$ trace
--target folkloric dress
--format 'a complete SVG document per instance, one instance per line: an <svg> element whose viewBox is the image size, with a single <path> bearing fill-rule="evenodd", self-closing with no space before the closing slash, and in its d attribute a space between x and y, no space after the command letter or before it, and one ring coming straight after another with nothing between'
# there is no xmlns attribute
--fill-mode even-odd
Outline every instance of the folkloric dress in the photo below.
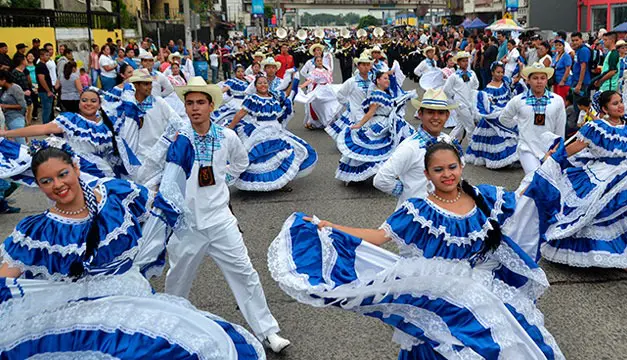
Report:
<svg viewBox="0 0 627 360"><path fill-rule="evenodd" d="M302 97L305 105L305 114L304 121L305 125L310 125L316 128L323 128L329 125L339 110L340 106L335 93L332 88L332 72L328 70L316 68L309 72L308 79L312 81L308 87L308 95ZM295 100L301 102L300 97L296 97Z"/></svg>
<svg viewBox="0 0 627 360"><path fill-rule="evenodd" d="M247 150L250 164L247 170L241 174L235 182L235 186L240 190L255 191L272 191L280 189L296 178L308 175L313 169L317 161L317 153L309 144L286 129L285 124L293 115L292 101L286 97L282 91L270 92L269 97L263 97L257 94L247 95L241 107L247 111L247 115L241 120L236 128L237 133Z"/></svg>
<svg viewBox="0 0 627 360"><path fill-rule="evenodd" d="M509 79L504 78L502 84L498 87L488 86L477 94L477 115L479 118L479 122L472 135L465 157L466 162L471 164L483 166L492 169L499 169L513 164L518 161L517 146L518 141L516 128L510 128L506 127L499 122L498 117L512 96Z"/></svg>
<svg viewBox="0 0 627 360"><path fill-rule="evenodd" d="M359 129L345 128L337 139L337 145L342 155L335 177L339 180L347 182L363 181L374 175L383 162L389 158L396 147L407 137L413 134L414 130L398 112L400 108L404 108L405 102L416 92L410 92L396 99L386 92L375 88L362 104L363 112L368 112L371 104L377 104L378 107L373 117Z"/></svg>
<svg viewBox="0 0 627 360"><path fill-rule="evenodd" d="M209 313L197 310L186 299L155 293L140 271L153 264L164 248L161 234L166 231L165 219L169 224L176 222L177 212L160 194L153 198L146 188L124 180L109 179L95 182L94 187L103 198L93 206L99 214L98 225L101 240L95 253L85 266L86 272L78 281L69 276L70 264L83 261L87 238L91 225L91 218L79 219L68 218L48 212L27 217L19 223L13 233L0 246L0 254L4 262L23 271L23 275L18 279L0 278L0 350L6 358L44 358L48 359L77 358L173 359L177 358L236 359L264 359L263 349L256 339L244 329Z"/></svg>
<svg viewBox="0 0 627 360"><path fill-rule="evenodd" d="M343 133L345 129L360 121L364 115L362 104L366 99L369 90L372 85L372 78L370 72L368 79L363 79L358 73L342 84L340 88L337 92L337 96L339 103L345 107L345 111L339 115L338 119L324 129L335 141Z"/></svg>
<svg viewBox="0 0 627 360"><path fill-rule="evenodd" d="M232 78L224 82L223 86L228 86L229 90L225 94L224 98L225 102L211 114L211 120L212 122L222 126L227 126L232 120L241 107L243 101L246 95L245 92L249 85L249 81Z"/></svg>
<svg viewBox="0 0 627 360"><path fill-rule="evenodd" d="M550 261L581 267L627 268L627 214L624 210L627 206L627 129L625 125L613 126L603 120L595 120L586 123L576 135L577 139L586 143L588 147L567 159L564 147L560 146L559 150L545 161L543 165L535 172L533 179L525 194L535 200L541 219L546 219L540 229L546 242L541 247L542 256Z"/></svg>
<svg viewBox="0 0 627 360"><path fill-rule="evenodd" d="M488 230L492 228L490 219L504 225L517 212L515 194L490 185L482 185L474 189L491 211L489 217L476 207L465 215L452 214L426 199L410 199L381 225L388 237L397 243L401 251L399 256L336 229L328 228L319 229L313 223L303 220L304 213L296 213L286 221L281 232L269 248L268 259L270 272L283 291L298 301L317 307L334 306L378 319L395 328L393 340L401 345L400 360L418 360L470 358L475 359L565 359L554 339L544 326L543 316L534 304L548 285L545 274L528 254L504 230L501 243L497 249L484 255L478 255ZM529 251L537 251L537 238Z"/></svg>

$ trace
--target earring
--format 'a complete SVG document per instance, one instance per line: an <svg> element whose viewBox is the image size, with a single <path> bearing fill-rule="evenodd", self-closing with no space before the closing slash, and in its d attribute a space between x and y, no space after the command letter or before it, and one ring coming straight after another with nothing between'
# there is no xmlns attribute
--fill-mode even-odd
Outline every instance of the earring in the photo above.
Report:
<svg viewBox="0 0 627 360"><path fill-rule="evenodd" d="M428 193L431 194L435 192L435 187L431 180L428 180L427 183L426 188Z"/></svg>

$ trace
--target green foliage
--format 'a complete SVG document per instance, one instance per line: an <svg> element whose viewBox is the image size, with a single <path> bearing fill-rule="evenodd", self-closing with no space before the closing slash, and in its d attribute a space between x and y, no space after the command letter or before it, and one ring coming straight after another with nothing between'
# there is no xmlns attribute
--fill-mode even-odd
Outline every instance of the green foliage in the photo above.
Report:
<svg viewBox="0 0 627 360"><path fill-rule="evenodd" d="M269 22L269 18L270 20L274 14L274 10L271 6L265 5L264 8L264 16Z"/></svg>
<svg viewBox="0 0 627 360"><path fill-rule="evenodd" d="M381 24L381 20L376 18L375 17L371 15L367 15L367 16L360 18L359 21L358 28L366 28L370 26L380 26Z"/></svg>
<svg viewBox="0 0 627 360"><path fill-rule="evenodd" d="M355 25L359 22L360 18L357 14L353 13L341 14L337 15L323 14L317 14L313 15L307 12L305 12L301 17L300 23L305 26L340 26Z"/></svg>

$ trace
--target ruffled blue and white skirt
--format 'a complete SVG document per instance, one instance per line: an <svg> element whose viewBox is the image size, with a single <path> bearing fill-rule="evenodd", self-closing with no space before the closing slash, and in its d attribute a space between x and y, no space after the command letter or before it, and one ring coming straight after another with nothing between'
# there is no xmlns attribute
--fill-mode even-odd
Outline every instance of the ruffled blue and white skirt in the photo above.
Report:
<svg viewBox="0 0 627 360"><path fill-rule="evenodd" d="M74 282L58 282L0 278L0 347L1 357L8 359L69 359L214 359L219 360L266 359L261 344L243 328L209 313L197 310L185 299L163 294L153 294L149 283L135 270L123 275L90 277Z"/></svg>
<svg viewBox="0 0 627 360"><path fill-rule="evenodd" d="M234 183L239 190L252 191L272 191L281 189L294 179L308 175L314 168L318 158L315 149L305 141L286 130L278 122L258 123L252 118L236 129L248 152L249 160L249 166Z"/></svg>
<svg viewBox="0 0 627 360"><path fill-rule="evenodd" d="M525 194L535 200L541 219L545 219L543 225L540 229L546 241L541 247L542 256L549 261L581 267L627 268L627 160L619 158L600 158L587 155L586 149L574 158L566 159L566 154L563 146L534 173L532 181Z"/></svg>
<svg viewBox="0 0 627 360"><path fill-rule="evenodd" d="M355 120L351 118L350 110L348 109L341 113L341 114L337 119L329 124L325 129L325 130L333 140L337 141L339 136L344 133L344 130L348 128L354 124Z"/></svg>
<svg viewBox="0 0 627 360"><path fill-rule="evenodd" d="M376 318L395 328L393 340L402 346L400 359L472 358L477 359L564 359L552 335L545 329L542 315L527 295L494 279L491 271L472 267L468 263L418 257L403 258L347 234L331 228L318 229L316 225L303 220L303 214L298 213L292 215L285 223L281 232L269 247L268 266L273 277L287 294L300 302L317 307L333 306Z"/></svg>
<svg viewBox="0 0 627 360"><path fill-rule="evenodd" d="M468 163L493 169L503 168L512 165L518 161L517 147L518 141L516 130L507 128L500 123L497 118L491 119L485 117L480 120L471 137L464 160Z"/></svg>
<svg viewBox="0 0 627 360"><path fill-rule="evenodd" d="M222 126L228 126L233 119L236 114L242 107L243 98L239 98L233 97L229 101L222 104L219 108L212 112L211 117L212 122Z"/></svg>
<svg viewBox="0 0 627 360"><path fill-rule="evenodd" d="M354 182L363 181L375 175L382 163L389 158L394 150L404 139L413 134L414 130L403 118L394 114L389 117L377 116L373 117L368 125L356 130L350 129L350 126L345 127L343 131L337 138L337 145L342 155L335 177L339 180L347 182Z"/></svg>

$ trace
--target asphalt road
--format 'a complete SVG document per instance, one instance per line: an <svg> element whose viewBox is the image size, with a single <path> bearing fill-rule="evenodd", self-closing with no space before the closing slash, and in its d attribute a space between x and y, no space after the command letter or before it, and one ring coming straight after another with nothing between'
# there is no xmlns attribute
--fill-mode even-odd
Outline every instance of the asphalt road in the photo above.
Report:
<svg viewBox="0 0 627 360"><path fill-rule="evenodd" d="M293 346L280 355L268 354L268 359L303 360L336 359L396 359L399 347L391 341L392 329L376 320L335 309L319 309L297 303L282 292L272 279L267 268L267 248L279 231L285 219L294 211L302 211L341 224L364 227L377 227L394 211L395 199L374 189L370 182L346 186L333 178L339 156L333 142L324 131L310 131L302 128L303 106L297 103L296 114L289 127L296 134L314 146L319 156L318 164L312 174L291 184L293 192L251 193L232 190L232 205L241 225L252 262L259 273L271 311L278 320L282 330L281 334L293 341ZM552 285L538 303L545 316L547 329L554 335L567 359L627 359L627 305L627 272L620 270L578 269L554 265L544 261L540 264L546 272ZM239 324L246 325L219 269L208 258L202 265L194 282L190 301L200 309L209 311ZM41 211L49 205L44 196L37 191L20 189L13 196L22 210L21 214L0 216L0 233L6 236L22 217ZM474 184L490 183L514 190L522 177L522 171L515 169L494 171L468 165L464 171L464 177ZM163 289L164 277L152 281L158 292ZM409 89L416 85L407 79L405 88ZM414 110L407 110L409 119ZM411 119L412 124L417 125L418 121Z"/></svg>

